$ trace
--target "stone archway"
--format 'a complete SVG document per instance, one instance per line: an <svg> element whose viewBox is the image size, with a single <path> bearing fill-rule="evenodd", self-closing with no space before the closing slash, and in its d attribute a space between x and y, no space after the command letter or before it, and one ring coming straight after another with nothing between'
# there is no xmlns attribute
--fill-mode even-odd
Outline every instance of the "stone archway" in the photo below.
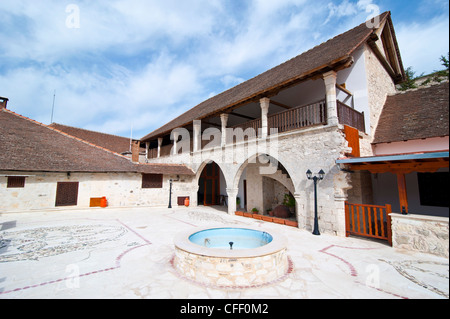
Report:
<svg viewBox="0 0 450 319"><path fill-rule="evenodd" d="M226 176L220 164L212 160L206 160L200 165L196 175L196 183L198 187L197 196L197 205L211 206L218 205L222 205L224 200L226 200L226 189L227 181Z"/></svg>
<svg viewBox="0 0 450 319"><path fill-rule="evenodd" d="M242 177L245 170L245 175L247 188L248 200L246 203L246 210L249 211L254 208L258 209L260 215L267 215L277 207L281 205L286 205L289 209L287 215L281 217L297 220L296 199L294 196L296 194L295 185L288 170L283 165L280 161L272 156L265 154L255 154L242 163L237 170L233 182L233 188L239 192L239 186L242 186Z"/></svg>

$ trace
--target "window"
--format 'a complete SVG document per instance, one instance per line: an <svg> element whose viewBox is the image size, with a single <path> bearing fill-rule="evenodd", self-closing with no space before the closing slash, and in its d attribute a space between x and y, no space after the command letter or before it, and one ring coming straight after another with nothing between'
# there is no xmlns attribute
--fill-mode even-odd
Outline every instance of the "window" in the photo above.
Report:
<svg viewBox="0 0 450 319"><path fill-rule="evenodd" d="M8 176L7 183L7 188L24 188L25 186L25 176Z"/></svg>
<svg viewBox="0 0 450 319"><path fill-rule="evenodd" d="M420 204L423 206L449 207L448 186L449 188L449 172L441 172L437 173L418 173L418 178L420 198Z"/></svg>
<svg viewBox="0 0 450 319"><path fill-rule="evenodd" d="M142 188L162 188L163 186L163 175L159 174L143 174L142 177Z"/></svg>

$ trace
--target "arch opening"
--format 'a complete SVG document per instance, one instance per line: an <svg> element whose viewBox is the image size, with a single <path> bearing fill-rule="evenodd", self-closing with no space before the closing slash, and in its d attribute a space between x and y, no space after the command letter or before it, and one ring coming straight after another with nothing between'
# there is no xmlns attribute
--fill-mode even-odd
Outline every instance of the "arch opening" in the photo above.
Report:
<svg viewBox="0 0 450 319"><path fill-rule="evenodd" d="M200 168L198 176L198 182L197 203L198 205L209 206L222 205L226 205L226 180L221 168L217 163L213 161L209 161Z"/></svg>

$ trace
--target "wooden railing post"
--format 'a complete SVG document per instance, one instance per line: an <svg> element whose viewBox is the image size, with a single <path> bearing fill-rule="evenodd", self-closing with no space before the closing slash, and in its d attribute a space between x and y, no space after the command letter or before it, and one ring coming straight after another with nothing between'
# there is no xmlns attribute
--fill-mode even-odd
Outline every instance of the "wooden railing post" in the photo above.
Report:
<svg viewBox="0 0 450 319"><path fill-rule="evenodd" d="M386 205L387 224L387 237L390 246L392 246L392 222L390 214L392 213L392 206L389 204Z"/></svg>

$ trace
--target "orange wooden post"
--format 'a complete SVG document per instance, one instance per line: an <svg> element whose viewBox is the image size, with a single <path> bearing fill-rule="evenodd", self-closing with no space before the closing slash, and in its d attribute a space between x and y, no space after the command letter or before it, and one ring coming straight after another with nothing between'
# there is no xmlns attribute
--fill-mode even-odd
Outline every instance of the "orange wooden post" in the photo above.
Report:
<svg viewBox="0 0 450 319"><path fill-rule="evenodd" d="M403 173L397 173L398 191L399 195L400 207L401 212L405 211L404 212L408 213L408 203L407 196L406 183L405 174Z"/></svg>
<svg viewBox="0 0 450 319"><path fill-rule="evenodd" d="M387 237L390 246L392 246L392 223L390 214L392 213L392 209L391 205L387 204L386 207L387 225Z"/></svg>

